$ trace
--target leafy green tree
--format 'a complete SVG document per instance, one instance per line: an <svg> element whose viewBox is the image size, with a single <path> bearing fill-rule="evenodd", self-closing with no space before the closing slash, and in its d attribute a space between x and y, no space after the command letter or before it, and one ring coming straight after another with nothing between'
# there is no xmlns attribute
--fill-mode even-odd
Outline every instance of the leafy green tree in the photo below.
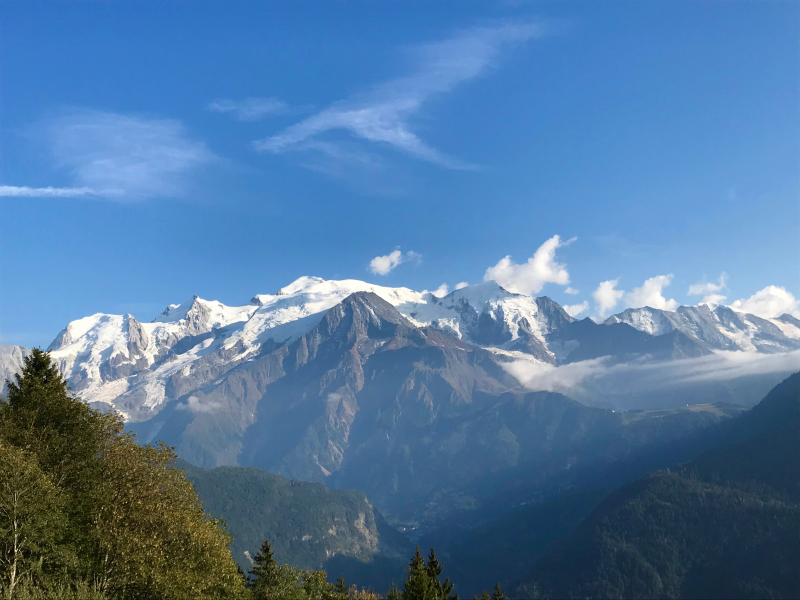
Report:
<svg viewBox="0 0 800 600"><path fill-rule="evenodd" d="M31 580L41 572L42 560L52 558L63 529L62 503L57 489L39 467L34 457L25 451L0 442L0 584L9 598L13 597L20 581Z"/></svg>

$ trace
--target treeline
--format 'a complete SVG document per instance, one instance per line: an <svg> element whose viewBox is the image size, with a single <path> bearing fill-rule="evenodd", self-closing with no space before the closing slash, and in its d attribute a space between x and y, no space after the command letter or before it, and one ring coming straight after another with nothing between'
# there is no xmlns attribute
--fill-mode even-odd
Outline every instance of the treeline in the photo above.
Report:
<svg viewBox="0 0 800 600"><path fill-rule="evenodd" d="M288 565L277 565L267 540L254 558L252 572L244 574L228 550L232 540L223 523L204 512L191 482L173 464L177 456L166 444L139 446L133 434L125 432L120 415L100 413L73 397L56 365L45 352L34 350L25 360L21 373L8 383L8 396L0 405L0 595L7 599L64 598L108 599L213 598L368 600L382 597L374 591L348 587L341 578L335 585L328 582L326 571L308 571ZM441 578L443 568L432 549L426 563L418 549L399 588L392 583L384 597L395 600L456 600L453 582ZM498 585L491 598L505 598Z"/></svg>

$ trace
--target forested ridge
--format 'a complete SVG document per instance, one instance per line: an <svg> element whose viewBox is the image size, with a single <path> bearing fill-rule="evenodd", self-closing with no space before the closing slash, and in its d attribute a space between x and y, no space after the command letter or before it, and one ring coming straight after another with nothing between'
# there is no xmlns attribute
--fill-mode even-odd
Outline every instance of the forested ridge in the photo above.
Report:
<svg viewBox="0 0 800 600"><path fill-rule="evenodd" d="M728 443L672 470L658 472L623 487L606 497L568 537L538 560L515 594L522 597L717 598L797 598L800 594L800 378L797 373L776 387L757 407L721 428Z"/></svg>

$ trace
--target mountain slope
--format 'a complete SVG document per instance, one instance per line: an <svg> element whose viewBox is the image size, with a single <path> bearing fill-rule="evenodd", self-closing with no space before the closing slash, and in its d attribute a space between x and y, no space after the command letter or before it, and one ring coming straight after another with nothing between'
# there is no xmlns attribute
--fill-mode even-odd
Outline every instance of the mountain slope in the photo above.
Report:
<svg viewBox="0 0 800 600"><path fill-rule="evenodd" d="M516 591L523 597L538 593L560 597L779 597L792 598L800 594L800 540L796 534L800 525L800 460L797 450L800 444L800 373L781 383L755 408L721 427L728 442L671 472L660 472L624 487L605 499L560 547L554 549L536 563L534 571Z"/></svg>
<svg viewBox="0 0 800 600"><path fill-rule="evenodd" d="M362 492L329 489L321 484L291 480L251 467L223 467L207 470L179 461L178 465L193 483L206 511L225 520L234 540L231 548L235 559L246 572L251 566L248 556L253 557L265 539L269 540L277 561L291 564L307 569L321 569L329 559L336 556L368 564L376 559L404 559L410 548L410 542L386 524Z"/></svg>
<svg viewBox="0 0 800 600"><path fill-rule="evenodd" d="M684 419L640 418L633 424L622 413L587 407L553 392L526 393L499 363L495 353L479 348L430 327L416 327L378 294L358 291L331 309L313 329L291 342L264 351L161 411L153 420L131 426L144 441L161 439L176 447L181 458L210 468L222 464L252 465L288 476L345 488L363 490L394 523L415 528L474 511L492 500L481 493L490 478L505 479L504 485L525 484L514 493L531 496L540 486L555 485L577 469L608 465L650 446L654 447L708 425L724 415L701 411L687 412ZM647 335L626 326L619 326L637 339ZM651 423L660 425L644 433ZM597 331L609 329L592 324Z"/></svg>

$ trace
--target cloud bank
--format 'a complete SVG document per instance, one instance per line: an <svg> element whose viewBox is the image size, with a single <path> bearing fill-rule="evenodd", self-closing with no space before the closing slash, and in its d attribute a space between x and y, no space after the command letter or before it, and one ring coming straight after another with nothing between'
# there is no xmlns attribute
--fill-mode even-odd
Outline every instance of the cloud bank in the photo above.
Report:
<svg viewBox="0 0 800 600"><path fill-rule="evenodd" d="M450 169L472 168L467 164L428 145L413 132L409 122L431 98L450 91L459 84L481 75L497 58L503 48L541 35L542 27L531 23L525 23L467 29L448 39L419 46L410 51L411 67L407 75L387 81L358 96L338 102L272 136L254 142L255 150L277 154L296 151L313 151L330 153L340 143L321 137L332 132L345 132L353 139L389 147L416 158Z"/></svg>
<svg viewBox="0 0 800 600"><path fill-rule="evenodd" d="M607 390L623 390L627 393L643 392L703 382L727 381L745 377L775 373L790 373L800 370L800 350L791 353L773 354L763 354L739 352L719 352L705 357L665 361L640 361L628 363L614 364L609 357L595 359L558 366L525 360L504 364L503 368L513 376L526 388L533 391L551 391L579 397Z"/></svg>
<svg viewBox="0 0 800 600"><path fill-rule="evenodd" d="M527 262L520 264L512 263L510 256L506 256L494 266L487 269L484 276L484 281L494 280L501 286L509 291L522 294L529 294L538 293L546 283L554 283L565 286L570 283L569 274L565 265L556 262L555 257L556 250L573 242L575 238L562 242L560 235L555 235L541 245Z"/></svg>

